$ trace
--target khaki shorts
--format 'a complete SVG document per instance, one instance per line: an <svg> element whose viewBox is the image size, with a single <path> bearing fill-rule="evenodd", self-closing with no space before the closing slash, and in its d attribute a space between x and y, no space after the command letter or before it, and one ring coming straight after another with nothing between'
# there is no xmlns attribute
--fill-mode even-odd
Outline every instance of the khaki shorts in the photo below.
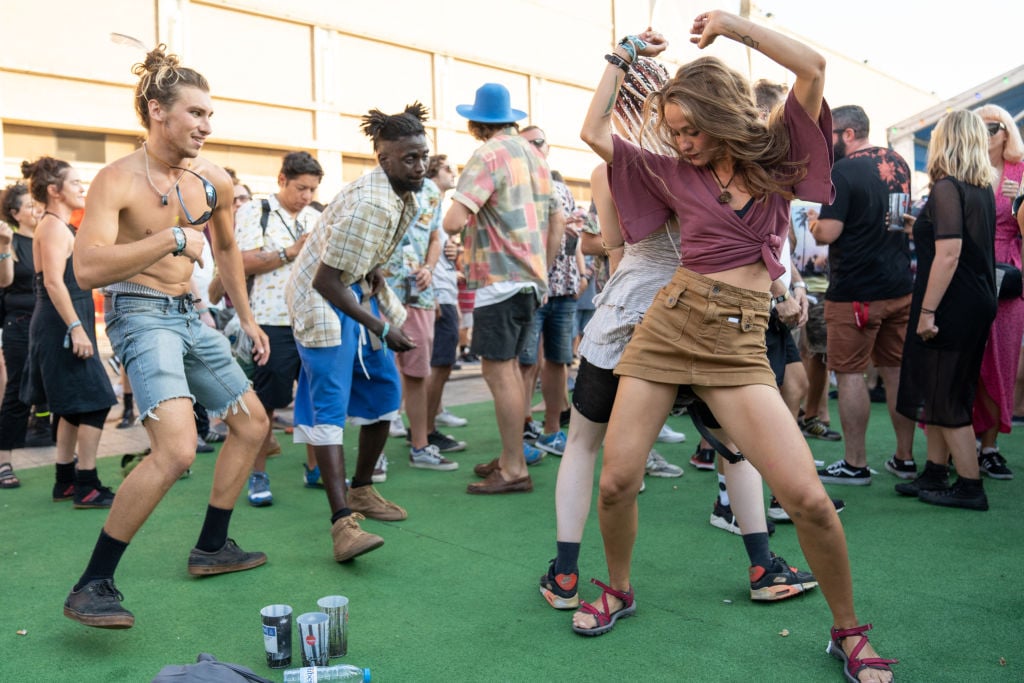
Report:
<svg viewBox="0 0 1024 683"><path fill-rule="evenodd" d="M843 374L864 372L872 362L875 367L897 367L901 365L903 347L909 318L911 294L902 297L868 302L825 302L825 321L827 329L827 364L830 370Z"/></svg>
<svg viewBox="0 0 1024 683"><path fill-rule="evenodd" d="M731 286L679 267L670 283L661 289L635 331L615 371L617 375L634 377L666 384L701 386L738 386L761 384L776 387L775 377L766 355L765 335L769 321L770 298L767 293Z"/></svg>

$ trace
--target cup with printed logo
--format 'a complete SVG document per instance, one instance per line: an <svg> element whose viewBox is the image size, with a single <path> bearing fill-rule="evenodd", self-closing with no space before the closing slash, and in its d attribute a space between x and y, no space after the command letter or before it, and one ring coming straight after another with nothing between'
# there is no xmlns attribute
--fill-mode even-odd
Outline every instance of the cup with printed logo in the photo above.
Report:
<svg viewBox="0 0 1024 683"><path fill-rule="evenodd" d="M303 614L296 618L302 650L302 667L326 667L329 663L329 653L328 630L329 616L322 612L311 612Z"/></svg>
<svg viewBox="0 0 1024 683"><path fill-rule="evenodd" d="M348 617L348 597L336 595L322 597L317 602L318 607L329 616L328 634L329 644L329 657L333 658L347 655Z"/></svg>
<svg viewBox="0 0 1024 683"><path fill-rule="evenodd" d="M270 668L285 668L291 664L292 644L292 607L282 604L273 604L261 609L262 626L267 664Z"/></svg>
<svg viewBox="0 0 1024 683"><path fill-rule="evenodd" d="M904 216L909 213L910 205L910 197L909 193L896 192L888 194L887 229L890 231L905 231L905 221Z"/></svg>

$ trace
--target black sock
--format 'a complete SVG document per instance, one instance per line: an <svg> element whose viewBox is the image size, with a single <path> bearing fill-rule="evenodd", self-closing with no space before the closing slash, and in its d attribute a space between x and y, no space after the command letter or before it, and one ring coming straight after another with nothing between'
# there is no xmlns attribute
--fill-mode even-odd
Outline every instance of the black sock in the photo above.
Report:
<svg viewBox="0 0 1024 683"><path fill-rule="evenodd" d="M196 544L197 549L206 552L214 552L220 550L225 544L227 540L227 531L232 513L232 509L220 509L208 504L206 516L199 538Z"/></svg>
<svg viewBox="0 0 1024 683"><path fill-rule="evenodd" d="M555 564L555 574L565 574L578 573L578 559L581 545L580 543L564 542L559 541L556 543L557 549L557 554Z"/></svg>
<svg viewBox="0 0 1024 683"><path fill-rule="evenodd" d="M372 479L368 480L359 480L353 477L349 488L358 488L372 485Z"/></svg>
<svg viewBox="0 0 1024 683"><path fill-rule="evenodd" d="M88 565L73 590L77 590L90 581L107 578L113 578L114 572L128 544L110 537L105 531L101 531Z"/></svg>
<svg viewBox="0 0 1024 683"><path fill-rule="evenodd" d="M127 413L133 412L133 393L124 393L123 398L124 412Z"/></svg>
<svg viewBox="0 0 1024 683"><path fill-rule="evenodd" d="M69 463L56 463L56 483L67 484L74 483L76 478L75 467L75 462Z"/></svg>
<svg viewBox="0 0 1024 683"><path fill-rule="evenodd" d="M769 569L773 563L769 547L769 536L767 532L744 534L742 537L749 559L751 566L761 566Z"/></svg>
<svg viewBox="0 0 1024 683"><path fill-rule="evenodd" d="M352 513L351 509L347 507L343 507L337 511L332 515L331 520L332 525L338 521L338 520L351 515Z"/></svg>
<svg viewBox="0 0 1024 683"><path fill-rule="evenodd" d="M100 481L96 469L87 470L83 469L75 469L75 483L81 486L85 486L89 485L96 486L100 485Z"/></svg>

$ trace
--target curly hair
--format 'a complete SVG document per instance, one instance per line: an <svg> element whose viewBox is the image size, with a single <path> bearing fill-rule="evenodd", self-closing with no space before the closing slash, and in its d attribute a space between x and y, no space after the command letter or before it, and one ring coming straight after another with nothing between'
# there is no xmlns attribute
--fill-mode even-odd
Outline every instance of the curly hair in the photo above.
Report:
<svg viewBox="0 0 1024 683"><path fill-rule="evenodd" d="M62 189L67 172L71 167L68 162L48 156L42 156L34 162L23 161L21 165L22 176L29 181L29 190L33 199L41 205L46 205L48 200L47 190L49 185L56 185L58 190Z"/></svg>
<svg viewBox="0 0 1024 683"><path fill-rule="evenodd" d="M781 108L774 111L768 121L764 122L754 101L749 82L741 75L716 57L702 57L679 68L676 74L663 88L648 99L644 108L644 118L657 117L656 134L665 143L674 147L672 134L664 120L666 105L675 104L692 126L705 133L720 144L712 162L731 155L737 173L752 196L759 199L775 192L789 198L794 197L787 187L795 184L806 175L806 162L791 162L787 160L791 142L784 124Z"/></svg>
<svg viewBox="0 0 1024 683"><path fill-rule="evenodd" d="M0 219L7 223L14 228L20 227L14 213L20 209L22 198L30 193L28 188L24 183L18 182L6 187L0 195Z"/></svg>
<svg viewBox="0 0 1024 683"><path fill-rule="evenodd" d="M388 115L377 109L372 110L362 117L361 129L365 135L373 140L374 150L378 150L381 141L394 141L405 137L425 134L423 123L428 117L428 109L418 101L407 106L401 114Z"/></svg>
<svg viewBox="0 0 1024 683"><path fill-rule="evenodd" d="M193 69L181 66L179 58L175 55L166 53L166 44L160 44L147 54L144 62L133 65L132 73L140 78L135 90L135 106L136 112L144 128L150 129L150 119L147 102L155 99L162 107L169 108L177 101L180 88L184 86L192 86L209 93L210 88L206 78Z"/></svg>

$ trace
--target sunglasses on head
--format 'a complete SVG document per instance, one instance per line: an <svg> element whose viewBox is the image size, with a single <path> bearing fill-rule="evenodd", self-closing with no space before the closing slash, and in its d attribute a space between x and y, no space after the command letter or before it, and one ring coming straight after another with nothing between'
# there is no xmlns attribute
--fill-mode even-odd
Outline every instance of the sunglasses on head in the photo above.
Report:
<svg viewBox="0 0 1024 683"><path fill-rule="evenodd" d="M1001 130L1005 130L1005 125L1001 122L990 122L986 123L986 127L990 136L995 136Z"/></svg>
<svg viewBox="0 0 1024 683"><path fill-rule="evenodd" d="M175 185L179 202L185 215L186 222L190 225L197 225L205 223L210 219L217 204L217 193L215 188L212 183L202 176L192 170L178 167L171 167L179 170L190 173L200 179L203 185L205 197L208 208L205 212L195 219L191 217L183 199L180 188L180 182Z"/></svg>
<svg viewBox="0 0 1024 683"><path fill-rule="evenodd" d="M539 148L543 147L546 142L546 138L539 138L537 139L529 140L530 144L534 145L535 147Z"/></svg>

